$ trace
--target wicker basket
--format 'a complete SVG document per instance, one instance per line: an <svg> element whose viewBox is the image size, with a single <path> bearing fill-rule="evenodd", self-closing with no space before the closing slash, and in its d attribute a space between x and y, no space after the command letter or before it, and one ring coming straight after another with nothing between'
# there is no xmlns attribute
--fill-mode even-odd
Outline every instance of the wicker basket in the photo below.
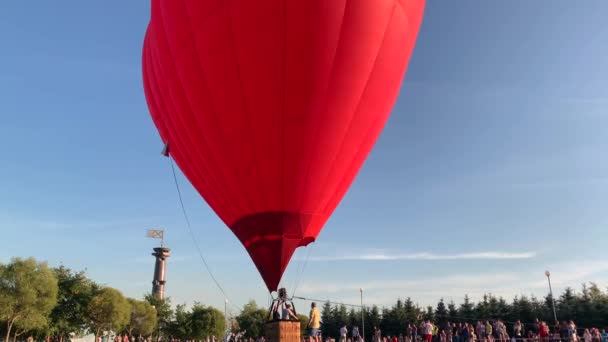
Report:
<svg viewBox="0 0 608 342"><path fill-rule="evenodd" d="M300 342L301 334L299 321L272 321L265 324L265 333L266 341L271 342Z"/></svg>

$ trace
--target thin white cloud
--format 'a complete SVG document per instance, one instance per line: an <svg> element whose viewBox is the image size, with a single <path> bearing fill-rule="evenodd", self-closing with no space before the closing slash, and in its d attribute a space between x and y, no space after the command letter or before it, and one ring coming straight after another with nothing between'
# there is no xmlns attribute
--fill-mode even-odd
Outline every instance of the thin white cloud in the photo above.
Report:
<svg viewBox="0 0 608 342"><path fill-rule="evenodd" d="M405 260L428 261L457 260L499 260L522 259L530 259L536 257L537 252L509 252L492 251L488 252L477 252L469 253L447 254L428 253L430 252L407 254L385 252L364 254L356 255L352 254L333 256L326 256L310 257L310 261L386 261Z"/></svg>
<svg viewBox="0 0 608 342"><path fill-rule="evenodd" d="M79 220L67 219L63 220L59 219L37 218L14 216L0 211L0 224L7 225L22 229L42 231L61 231L73 229L81 230L85 229L96 230L106 230L118 227L134 227L141 226L142 222L152 221L155 219L145 218L127 218L120 220ZM142 236L144 236L146 227L141 227Z"/></svg>
<svg viewBox="0 0 608 342"><path fill-rule="evenodd" d="M298 292L304 294L321 293L335 293L357 291L362 288L366 291L378 292L393 291L404 291L411 292L443 290L448 289L478 287L488 288L501 284L508 284L519 279L518 274L508 273L498 273L491 276L493 277L485 277L466 275L454 275L421 279L403 280L381 280L361 282L320 283L316 284L306 283L299 287Z"/></svg>

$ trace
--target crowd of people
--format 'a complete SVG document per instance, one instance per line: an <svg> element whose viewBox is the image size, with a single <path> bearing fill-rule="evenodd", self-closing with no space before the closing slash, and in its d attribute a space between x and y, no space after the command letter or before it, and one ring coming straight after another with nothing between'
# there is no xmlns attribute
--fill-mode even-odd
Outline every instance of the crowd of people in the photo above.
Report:
<svg viewBox="0 0 608 342"><path fill-rule="evenodd" d="M533 323L525 324L520 321L506 323L502 319L494 320L479 320L475 322L448 322L436 324L429 320L423 320L418 324L408 323L403 332L397 335L384 335L380 327L373 327L372 342L608 342L608 334L605 329L593 328L578 329L573 320L558 322L551 328L547 322L536 319ZM325 337L322 329L321 315L315 303L312 303L307 326L308 331L305 337L302 337L301 342L336 342L333 338ZM362 329L355 325L351 327L344 325L339 330L339 342L365 342ZM297 318L290 306L278 301L271 311L275 319L284 320L296 320ZM265 342L264 337L255 338L245 338L243 333L232 333L223 339L227 342ZM121 339L117 337L113 342L130 342L127 337ZM219 342L216 338L212 337L202 342Z"/></svg>
<svg viewBox="0 0 608 342"><path fill-rule="evenodd" d="M404 332L398 335L383 335L380 328L374 326L372 342L566 342L608 342L608 334L605 329L593 328L578 329L573 321L562 321L551 328L546 322L538 320L526 327L520 320L509 325L509 329L503 320L480 320L475 323L463 322L448 322L442 325L437 325L428 320L422 321L419 325L413 324L408 324ZM349 327L343 325L339 332L339 342L363 342L359 327L353 326L349 332ZM334 342L332 338L324 338L319 334L315 336L309 336L308 341L321 342L319 341ZM308 340L302 338L303 342Z"/></svg>
<svg viewBox="0 0 608 342"><path fill-rule="evenodd" d="M384 335L379 327L373 327L372 342L608 342L608 333L606 329L592 328L579 329L573 321L563 321L551 327L546 322L538 320L528 325L518 321L507 324L501 320L480 320L475 323L465 322L448 322L444 324L434 324L430 319L417 324L408 324L404 331L398 335ZM339 341L324 336L320 328L320 316L314 304L311 309L311 319L308 324L318 328L310 329L306 337L302 337L301 342L364 342L362 328L356 326L342 326L339 331ZM255 338L246 338L241 334L230 334L222 340L228 342L266 342L264 337ZM134 342L125 336L116 336L113 342ZM221 340L212 337L201 342L220 342ZM134 340L140 342L148 342L145 340ZM169 340L173 342L180 342L177 340Z"/></svg>

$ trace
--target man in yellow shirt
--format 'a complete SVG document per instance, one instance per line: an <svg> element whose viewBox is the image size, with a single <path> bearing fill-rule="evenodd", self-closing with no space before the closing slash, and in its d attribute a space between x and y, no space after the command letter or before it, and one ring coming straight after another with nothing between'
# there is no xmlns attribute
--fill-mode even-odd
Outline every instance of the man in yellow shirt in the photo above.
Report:
<svg viewBox="0 0 608 342"><path fill-rule="evenodd" d="M309 332L309 340L312 340L316 342L320 342L319 336L318 336L321 324L320 313L316 306L316 303L313 302L311 305L311 309L309 317L310 317L308 324Z"/></svg>

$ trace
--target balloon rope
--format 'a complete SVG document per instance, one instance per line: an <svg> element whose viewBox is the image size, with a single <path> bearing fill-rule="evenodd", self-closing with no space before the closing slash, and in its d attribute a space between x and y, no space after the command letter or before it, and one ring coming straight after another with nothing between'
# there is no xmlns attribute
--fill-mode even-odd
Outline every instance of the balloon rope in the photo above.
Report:
<svg viewBox="0 0 608 342"><path fill-rule="evenodd" d="M361 305L357 304L350 304L341 302L337 302L329 300L309 298L305 297L298 296L294 296L293 299L297 299L305 301L309 301L319 303L327 303L335 305L342 305L352 307L361 307Z"/></svg>
<svg viewBox="0 0 608 342"><path fill-rule="evenodd" d="M223 288L217 280L213 274L206 260L203 255L202 251L196 238L193 232L190 221L185 208L181 192L177 178L174 164L173 159L169 155L169 160L171 167L172 173L178 196L181 207L186 223L188 229L192 240L198 252L198 254L205 268L209 275L223 295L224 295L224 299L229 301L239 312L243 310L237 306L230 300Z"/></svg>
<svg viewBox="0 0 608 342"><path fill-rule="evenodd" d="M303 259L299 259L297 263L297 268L294 279L293 286L290 288L295 289L297 286L298 281L303 265L304 261ZM292 298L294 294L295 296L295 292L292 292Z"/></svg>
<svg viewBox="0 0 608 342"><path fill-rule="evenodd" d="M311 254L312 249L314 246L314 242L308 249L306 258L303 265L301 270L300 271L297 275L296 280L292 294L292 297L295 296L297 288L302 278L301 278L303 274Z"/></svg>

